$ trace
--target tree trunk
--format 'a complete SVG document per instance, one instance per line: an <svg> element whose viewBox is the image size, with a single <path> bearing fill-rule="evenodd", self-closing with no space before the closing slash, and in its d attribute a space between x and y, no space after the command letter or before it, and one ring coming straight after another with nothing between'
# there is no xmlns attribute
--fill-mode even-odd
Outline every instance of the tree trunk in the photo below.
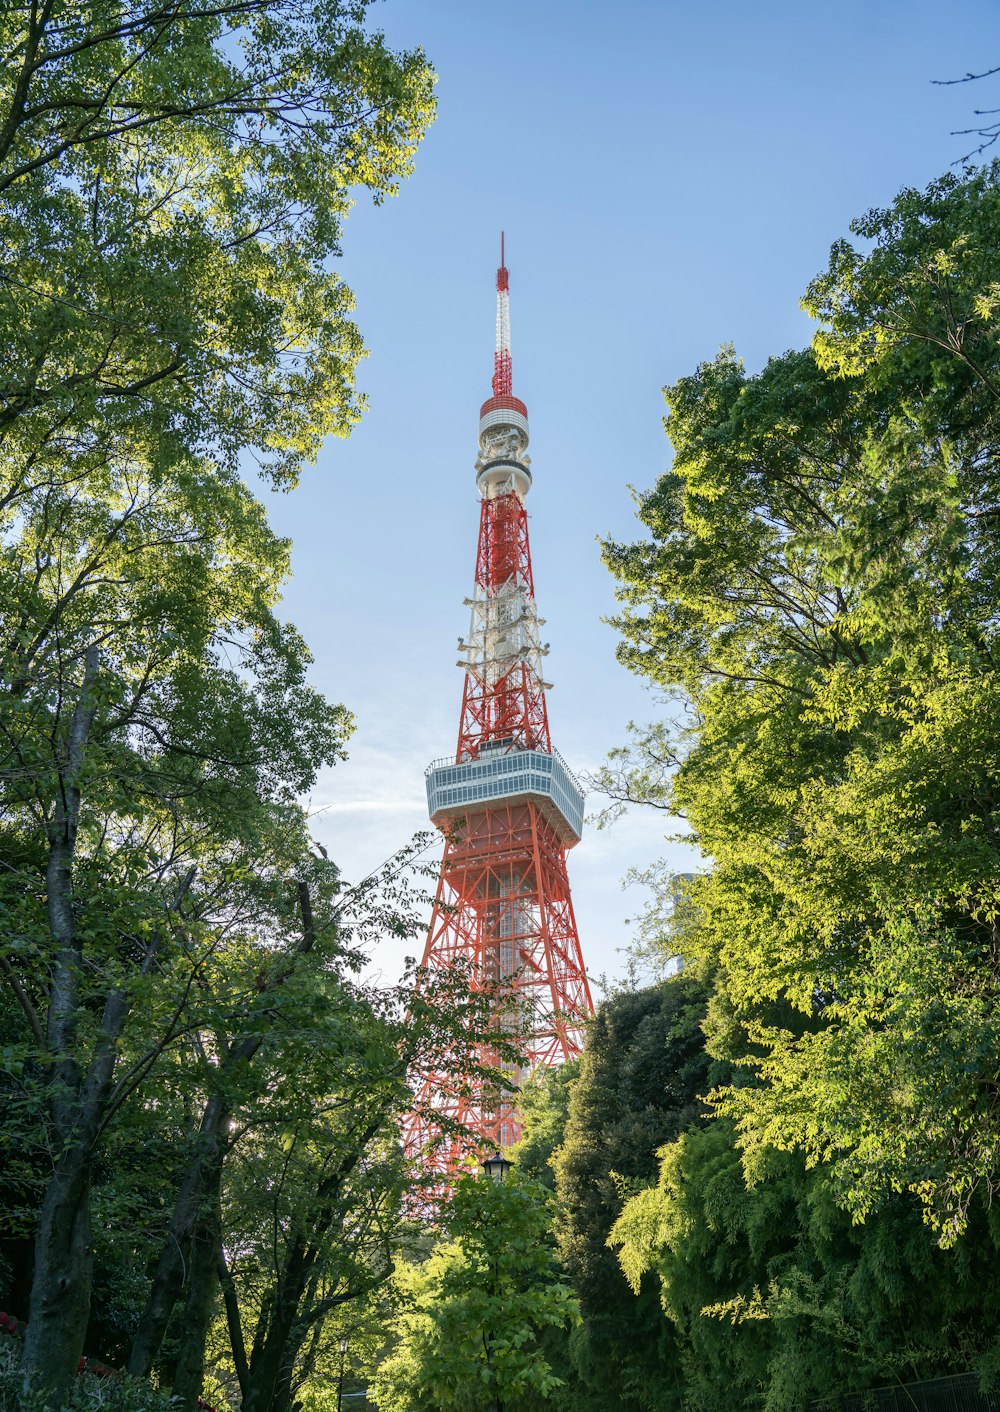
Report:
<svg viewBox="0 0 1000 1412"><path fill-rule="evenodd" d="M185 1284L185 1261L189 1254L199 1210L213 1179L214 1163L220 1164L217 1176L221 1181L221 1165L224 1159L223 1145L229 1120L230 1104L215 1093L207 1102L199 1132L198 1144L177 1197L168 1232L146 1304L130 1350L128 1372L135 1377L148 1377L160 1349L169 1321ZM299 881L298 892L303 929L301 941L283 960L269 980L267 989L275 989L290 975L299 957L309 953L315 945L315 926L308 886ZM235 1070L253 1060L264 1041L264 1033L245 1035L233 1043L222 1066L221 1080L225 1082Z"/></svg>
<svg viewBox="0 0 1000 1412"><path fill-rule="evenodd" d="M171 1316L184 1287L188 1261L192 1259L192 1245L199 1214L203 1210L214 1179L216 1194L221 1176L222 1153L220 1139L228 1118L228 1104L216 1093L206 1103L193 1156L176 1200L166 1238L147 1301L132 1343L127 1370L134 1377L148 1377L161 1346Z"/></svg>
<svg viewBox="0 0 1000 1412"><path fill-rule="evenodd" d="M283 1398L282 1406L287 1406L294 1362L305 1330L296 1331L300 1303L307 1284L315 1254L307 1249L305 1239L299 1235L294 1241L268 1312L267 1323L259 1326L250 1360L248 1385L242 1402L242 1412L278 1412L279 1399Z"/></svg>
<svg viewBox="0 0 1000 1412"><path fill-rule="evenodd" d="M28 1328L22 1358L25 1391L45 1401L64 1402L75 1376L86 1333L92 1278L90 1203L92 1154L113 1068L115 1048L124 1020L124 998L116 991L108 997L93 1058L85 1079L77 1059L76 1031L80 1010L79 986L83 960L74 918L73 873L81 803L80 780L86 746L96 707L94 690L100 662L96 646L86 652L83 680L69 724L52 811L47 821L48 847L46 894L49 931L55 948L45 1038L51 1059L48 1099L56 1150L54 1172L43 1198L36 1241Z"/></svg>
<svg viewBox="0 0 1000 1412"><path fill-rule="evenodd" d="M180 1345L172 1391L180 1406L181 1412L195 1412L204 1381L206 1343L218 1288L218 1262L221 1249L221 1202L222 1148L217 1148L206 1175L206 1191L192 1239L188 1278L188 1293L183 1312Z"/></svg>
<svg viewBox="0 0 1000 1412"><path fill-rule="evenodd" d="M35 1264L28 1325L22 1358L26 1391L59 1405L75 1379L88 1324L93 1261L90 1224L91 1155L76 1145L61 1157L43 1199L35 1248Z"/></svg>
<svg viewBox="0 0 1000 1412"><path fill-rule="evenodd" d="M385 1120L387 1106L383 1103L378 1105L364 1128L333 1170L320 1182L317 1195L320 1206L309 1213L309 1237L300 1231L292 1241L290 1250L271 1293L263 1304L249 1364L248 1385L243 1398L242 1412L284 1412L290 1396L290 1381L296 1359L309 1327L304 1320L302 1306L320 1251L320 1242L329 1233L338 1214L336 1203L345 1182L354 1171L371 1141Z"/></svg>
<svg viewBox="0 0 1000 1412"><path fill-rule="evenodd" d="M93 1157L109 1096L118 1044L129 1008L123 991L112 991L107 998L92 1060L83 1083L77 1086L75 1121L68 1134L55 1124L57 1136L65 1142L43 1199L34 1249L34 1268L28 1324L22 1360L26 1389L34 1395L68 1395L83 1348L90 1303L93 1262L90 1213L90 1197ZM64 1093L53 1101L53 1110L69 1120Z"/></svg>
<svg viewBox="0 0 1000 1412"><path fill-rule="evenodd" d="M294 1344L289 1347L277 1381L269 1412L290 1412L292 1404L292 1377L296 1360L301 1344L299 1339L295 1339Z"/></svg>

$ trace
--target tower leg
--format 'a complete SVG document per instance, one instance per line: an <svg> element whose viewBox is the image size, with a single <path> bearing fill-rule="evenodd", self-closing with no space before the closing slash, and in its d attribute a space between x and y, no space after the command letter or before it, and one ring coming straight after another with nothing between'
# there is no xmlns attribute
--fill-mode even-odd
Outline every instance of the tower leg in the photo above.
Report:
<svg viewBox="0 0 1000 1412"><path fill-rule="evenodd" d="M421 966L428 972L453 965L461 958L471 963L473 987L490 993L497 1042L477 1046L476 1065L495 1072L496 1079L449 1073L446 1067L417 1076L416 1109L426 1117L410 1120L403 1133L407 1149L444 1173L457 1167L464 1156L514 1145L523 1133L515 1092L530 1071L567 1062L581 1053L584 1026L593 1009L569 893L564 846L534 801L520 801L472 814L446 843L436 901ZM435 1111L466 1127L467 1138L443 1140L433 1121ZM517 1062L501 1055L500 1044L516 1046ZM437 1138L437 1151L426 1151Z"/></svg>

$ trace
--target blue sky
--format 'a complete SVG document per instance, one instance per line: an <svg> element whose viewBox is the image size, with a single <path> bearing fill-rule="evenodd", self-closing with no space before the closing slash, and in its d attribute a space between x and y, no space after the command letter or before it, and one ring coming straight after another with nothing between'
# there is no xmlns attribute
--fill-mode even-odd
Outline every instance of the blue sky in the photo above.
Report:
<svg viewBox="0 0 1000 1412"><path fill-rule="evenodd" d="M267 497L274 525L294 541L294 574L282 605L314 650L316 685L354 710L358 723L349 761L324 776L314 794L315 832L350 877L369 871L425 823L424 765L454 750L461 686L454 644L465 628L479 513L473 473L479 403L490 393L498 232L506 228L515 391L530 408L534 484L528 503L539 610L546 621L553 741L577 771L593 770L624 736L627 720L653 717L657 703L614 661L615 633L600 620L614 610L614 583L600 563L598 537L638 534L628 487L648 488L669 462L661 389L731 340L750 369L811 336L797 300L853 217L937 176L968 149L949 130L969 125L973 107L1000 106L1000 84L934 88L930 81L1000 64L1000 9L994 0L756 3L620 0L614 5L542 0L489 5L470 0L383 0L372 16L396 47L423 46L438 72L438 116L398 197L377 209L362 198L346 224L340 272L357 297L356 317L371 353L359 375L370 409L348 441L332 441L292 495ZM584 956L593 973L619 973L641 895L619 887L624 872L666 853L681 870L697 863L681 846L663 844L663 817L637 811L609 832L590 830L569 861ZM396 975L404 948L394 946L377 958L388 977Z"/></svg>

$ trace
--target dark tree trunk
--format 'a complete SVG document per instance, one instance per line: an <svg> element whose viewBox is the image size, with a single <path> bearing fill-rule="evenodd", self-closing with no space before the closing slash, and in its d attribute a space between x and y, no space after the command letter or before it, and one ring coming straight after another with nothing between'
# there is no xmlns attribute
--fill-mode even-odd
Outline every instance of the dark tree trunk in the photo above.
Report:
<svg viewBox="0 0 1000 1412"><path fill-rule="evenodd" d="M291 1412L292 1404L292 1377L295 1361L300 1347L297 1340L295 1346L289 1349L289 1353L282 1368L271 1404L270 1412Z"/></svg>
<svg viewBox="0 0 1000 1412"><path fill-rule="evenodd" d="M185 1263L190 1259L197 1216L213 1183L220 1180L231 1105L217 1093L208 1100L202 1120L197 1147L177 1197L171 1221L150 1292L130 1352L128 1371L132 1376L148 1377L157 1357L172 1314L185 1286ZM292 972L299 957L308 954L315 945L315 925L307 884L299 882L298 891L303 930L300 943L285 957L270 978L266 989L277 989ZM222 1080L253 1060L265 1039L263 1032L239 1037L228 1050L222 1068Z"/></svg>
<svg viewBox="0 0 1000 1412"><path fill-rule="evenodd" d="M183 1311L180 1343L172 1391L183 1412L195 1412L204 1381L206 1341L218 1290L218 1266L221 1249L221 1214L220 1201L222 1166L222 1150L217 1148L206 1176L206 1193L191 1241L187 1297Z"/></svg>
<svg viewBox="0 0 1000 1412"><path fill-rule="evenodd" d="M235 1371L242 1401L249 1384L249 1373L246 1355L246 1348L238 1297L234 1280L226 1262L224 1247L220 1244L218 1252L217 1271L225 1308L227 1324Z"/></svg>
<svg viewBox="0 0 1000 1412"><path fill-rule="evenodd" d="M242 1412L283 1412L288 1404L295 1361L310 1329L302 1307L320 1254L322 1240L328 1235L339 1215L338 1204L343 1188L385 1120L388 1101L377 1106L347 1152L320 1183L317 1193L318 1205L310 1214L309 1235L300 1231L291 1241L290 1248L274 1287L263 1302L250 1360L247 1387L243 1396Z"/></svg>
<svg viewBox="0 0 1000 1412"><path fill-rule="evenodd" d="M89 1315L93 1263L90 1223L90 1191L91 1163L89 1154L76 1145L63 1155L44 1195L35 1245L35 1264L28 1324L22 1360L26 1386L34 1395L60 1402L75 1377L84 1342Z"/></svg>
<svg viewBox="0 0 1000 1412"><path fill-rule="evenodd" d="M297 1328L301 1300L307 1285L315 1256L307 1247L304 1237L295 1238L265 1318L259 1323L249 1363L248 1385L243 1398L242 1412L279 1412L279 1397L285 1397L281 1407L287 1407L294 1364L305 1330Z"/></svg>
<svg viewBox="0 0 1000 1412"><path fill-rule="evenodd" d="M127 1371L134 1377L148 1377L158 1354L171 1316L184 1288L187 1267L193 1260L193 1242L200 1214L210 1200L214 1181L217 1202L222 1160L221 1137L228 1119L228 1106L220 1095L213 1095L206 1104L193 1156L178 1195L152 1285L131 1348Z"/></svg>
<svg viewBox="0 0 1000 1412"><path fill-rule="evenodd" d="M90 1201L92 1151L113 1068L115 1048L124 1020L123 999L117 991L108 996L95 1052L85 1076L77 1060L77 1026L80 1010L79 985L84 960L74 918L73 873L81 804L80 776L96 705L94 691L99 665L97 648L87 650L82 685L69 722L52 810L46 824L48 839L46 901L49 930L55 954L50 987L45 1039L51 1060L48 1103L56 1150L54 1170L43 1199L34 1251L34 1267L28 1325L22 1358L25 1390L43 1401L62 1402L71 1386L83 1348L89 1312L92 1272Z"/></svg>
<svg viewBox="0 0 1000 1412"><path fill-rule="evenodd" d="M90 1197L93 1157L108 1102L118 1042L129 1010L125 994L116 990L107 997L95 1050L84 1082L78 1086L76 1120L66 1138L43 1199L34 1249L34 1268L28 1325L22 1359L26 1388L36 1395L68 1394L83 1348L89 1314L93 1264L90 1216ZM63 1137L62 1123L68 1120L63 1093L52 1103L53 1111L61 1114L62 1122L54 1124L57 1135Z"/></svg>

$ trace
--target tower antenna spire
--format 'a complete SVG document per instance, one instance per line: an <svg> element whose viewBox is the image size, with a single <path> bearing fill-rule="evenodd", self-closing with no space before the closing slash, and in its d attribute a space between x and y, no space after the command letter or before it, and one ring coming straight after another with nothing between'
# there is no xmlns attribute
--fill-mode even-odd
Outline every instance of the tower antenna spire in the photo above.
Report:
<svg viewBox="0 0 1000 1412"><path fill-rule="evenodd" d="M510 345L509 277L505 262L505 235L501 230L501 263L497 273L496 287L497 291L496 344L492 388L494 396L512 396L512 366Z"/></svg>

